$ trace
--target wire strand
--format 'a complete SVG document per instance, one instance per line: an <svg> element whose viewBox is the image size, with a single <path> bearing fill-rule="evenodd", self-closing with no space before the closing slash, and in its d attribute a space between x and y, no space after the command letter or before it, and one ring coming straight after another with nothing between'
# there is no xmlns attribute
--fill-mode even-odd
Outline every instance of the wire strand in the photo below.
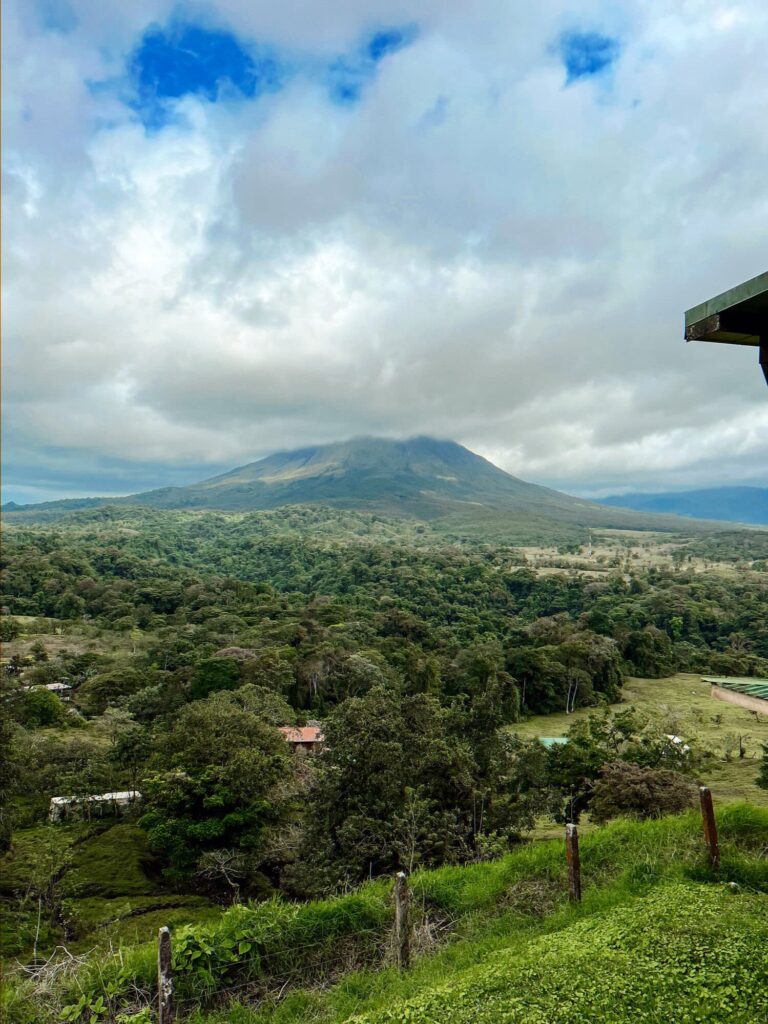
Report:
<svg viewBox="0 0 768 1024"><path fill-rule="evenodd" d="M176 1000L176 1004L180 1006L194 1003L198 1003L207 998L211 999L225 996L230 993L258 985L260 981L270 980L276 983L281 982L287 983L291 978L300 977L305 973L298 967L284 974L273 975L268 979L253 979L233 985L226 986L221 988ZM325 962L323 966L329 966L341 963L349 963L349 956L340 956ZM364 961L361 966L371 966L377 958Z"/></svg>
<svg viewBox="0 0 768 1024"><path fill-rule="evenodd" d="M263 953L258 953L245 959L239 959L217 965L210 965L207 969L212 971L221 972L237 969L252 963L273 959L283 954L296 952L323 947L327 948L330 942L338 942L346 938L356 939L361 936L374 936L383 941L387 939L387 934L373 929L352 933L348 936L337 936L330 939L296 946L289 946ZM201 954L200 958L192 963L197 964L207 954ZM184 968L176 967L181 973Z"/></svg>

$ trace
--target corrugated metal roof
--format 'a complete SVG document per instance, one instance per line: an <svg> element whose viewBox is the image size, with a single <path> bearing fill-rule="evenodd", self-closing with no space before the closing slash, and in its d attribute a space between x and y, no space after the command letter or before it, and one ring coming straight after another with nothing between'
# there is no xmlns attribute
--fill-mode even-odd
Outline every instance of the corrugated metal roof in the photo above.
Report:
<svg viewBox="0 0 768 1024"><path fill-rule="evenodd" d="M702 677L704 682L768 701L768 679L752 677L730 677L709 676Z"/></svg>
<svg viewBox="0 0 768 1024"><path fill-rule="evenodd" d="M688 327L713 315L737 308L754 316L764 316L768 310L768 272L764 272L686 311L684 324Z"/></svg>

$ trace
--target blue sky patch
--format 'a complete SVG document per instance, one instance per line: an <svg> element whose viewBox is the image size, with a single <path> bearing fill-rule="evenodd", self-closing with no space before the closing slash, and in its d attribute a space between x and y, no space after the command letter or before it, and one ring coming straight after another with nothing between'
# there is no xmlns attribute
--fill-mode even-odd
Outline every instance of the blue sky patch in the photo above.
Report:
<svg viewBox="0 0 768 1024"><path fill-rule="evenodd" d="M400 27L384 29L373 34L367 42L366 51L369 57L373 62L377 63L385 57L403 48L411 43L417 34L413 25Z"/></svg>
<svg viewBox="0 0 768 1024"><path fill-rule="evenodd" d="M285 75L275 54L266 48L244 47L233 34L222 30L213 30L190 24L177 24L168 27L152 26L145 33L131 58L130 69L136 92L135 107L148 127L160 127L169 119L169 102L187 95L199 95L215 103L223 90L249 98L279 89Z"/></svg>
<svg viewBox="0 0 768 1024"><path fill-rule="evenodd" d="M381 28L369 34L353 49L329 60L316 54L293 54L257 44L246 43L224 29L212 29L191 23L174 22L167 26L153 25L147 28L130 58L128 67L133 93L131 104L149 130L159 130L174 118L173 101L188 95L201 96L211 102L238 96L248 100L281 89L290 77L300 75L320 80L333 104L351 107L360 101L365 87L375 76L382 61L408 45L416 38L417 31L414 25Z"/></svg>
<svg viewBox="0 0 768 1024"><path fill-rule="evenodd" d="M566 84L597 75L609 69L619 57L621 47L618 39L595 32L581 32L572 31L562 33L559 39L559 53L567 73Z"/></svg>
<svg viewBox="0 0 768 1024"><path fill-rule="evenodd" d="M326 76L330 98L334 103L344 106L353 105L360 100L365 86L375 77L379 63L387 57L409 45L417 36L416 26L408 25L377 30L365 39L355 52L338 57L328 65Z"/></svg>

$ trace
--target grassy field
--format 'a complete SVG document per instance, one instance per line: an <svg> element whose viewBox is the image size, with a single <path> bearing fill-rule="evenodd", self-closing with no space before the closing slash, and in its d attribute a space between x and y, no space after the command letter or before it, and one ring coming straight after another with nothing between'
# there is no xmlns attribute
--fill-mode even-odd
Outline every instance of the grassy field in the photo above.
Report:
<svg viewBox="0 0 768 1024"><path fill-rule="evenodd" d="M356 1017L358 1024L527 1024L572 1024L577 1020L615 1024L622 1022L736 1022L756 1024L768 1016L768 962L762 945L768 942L768 898L752 894L735 897L726 892L693 885L666 886L629 906L615 908L592 919L578 922L558 934L515 944L441 986L394 1007Z"/></svg>
<svg viewBox="0 0 768 1024"><path fill-rule="evenodd" d="M134 645L130 637L125 633L103 629L97 626L65 620L45 619L29 616L14 616L14 620L21 628L20 635L13 640L4 642L2 646L2 663L8 662L12 657L25 658L30 656L34 645L40 643L44 646L48 656L51 660L62 654L83 654L88 653L112 655L124 655L133 651Z"/></svg>
<svg viewBox="0 0 768 1024"><path fill-rule="evenodd" d="M42 918L38 950L45 956L57 945L65 942L70 952L78 953L98 947L109 949L121 943L136 943L151 938L161 925L205 921L220 915L220 908L203 897L178 895L162 884L159 869L147 847L146 834L133 823L78 823L53 826L43 825L14 832L12 850L0 859L0 956L29 956L37 926L37 890L50 884L55 888L59 912L55 922L47 912Z"/></svg>
<svg viewBox="0 0 768 1024"><path fill-rule="evenodd" d="M708 761L702 781L711 787L715 799L723 803L746 799L759 806L768 806L768 790L760 789L755 783L762 743L768 743L768 716L759 716L730 704L710 698L710 685L703 682L700 675L681 673L667 678L657 679L630 678L624 683L622 703L610 706L616 711L632 706L662 727L664 732L680 736L695 749L712 751L715 756ZM590 714L595 709L583 708L568 716L564 713L532 717L512 727L512 731L525 738L563 736L576 720ZM741 735L746 755L742 760L738 756L738 739Z"/></svg>
<svg viewBox="0 0 768 1024"><path fill-rule="evenodd" d="M726 579L741 578L754 578L758 575L748 566L749 557L738 563L731 560L705 556L696 552L690 537L645 531L599 529L584 532L575 541L580 545L579 550L563 555L556 545L529 544L517 547L530 567L540 575L550 575L557 572L575 572L582 576L593 578L605 577L609 573L621 572L624 577L649 570L677 571L676 560L680 559L680 566L685 573L710 573Z"/></svg>

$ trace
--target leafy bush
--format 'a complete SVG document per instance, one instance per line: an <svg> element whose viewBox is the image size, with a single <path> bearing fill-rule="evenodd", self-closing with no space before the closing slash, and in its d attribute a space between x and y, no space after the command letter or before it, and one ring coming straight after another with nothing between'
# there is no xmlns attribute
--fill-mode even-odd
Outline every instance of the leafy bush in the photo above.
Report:
<svg viewBox="0 0 768 1024"><path fill-rule="evenodd" d="M601 823L618 816L648 818L677 813L692 805L695 791L690 781L678 773L670 770L655 769L623 761L614 761L605 765L594 787L590 804L590 816L593 821Z"/></svg>
<svg viewBox="0 0 768 1024"><path fill-rule="evenodd" d="M57 725L63 720L65 713L60 699L56 694L42 687L33 687L20 695L14 707L17 718L25 726L34 728L36 727Z"/></svg>
<svg viewBox="0 0 768 1024"><path fill-rule="evenodd" d="M6 643L16 639L20 632L20 628L18 622L14 619L4 615L0 617L0 642Z"/></svg>

